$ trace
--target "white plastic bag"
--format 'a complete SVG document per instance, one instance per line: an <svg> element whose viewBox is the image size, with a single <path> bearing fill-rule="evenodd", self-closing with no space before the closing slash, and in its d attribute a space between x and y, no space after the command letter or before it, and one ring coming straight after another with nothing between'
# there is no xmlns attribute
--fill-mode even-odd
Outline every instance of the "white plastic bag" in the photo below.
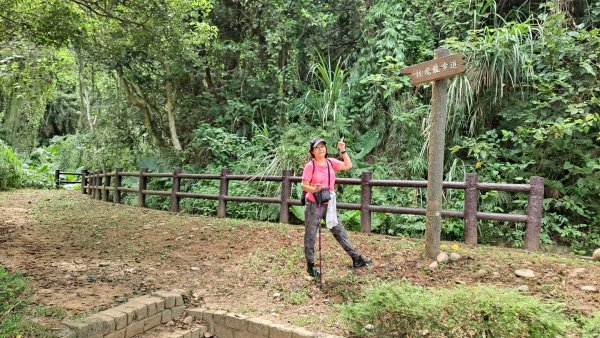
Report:
<svg viewBox="0 0 600 338"><path fill-rule="evenodd" d="M331 191L331 193L330 191L331 197L328 203L327 211L326 216L326 225L328 229L331 229L337 225L338 225L337 214L336 200L336 196L335 192Z"/></svg>

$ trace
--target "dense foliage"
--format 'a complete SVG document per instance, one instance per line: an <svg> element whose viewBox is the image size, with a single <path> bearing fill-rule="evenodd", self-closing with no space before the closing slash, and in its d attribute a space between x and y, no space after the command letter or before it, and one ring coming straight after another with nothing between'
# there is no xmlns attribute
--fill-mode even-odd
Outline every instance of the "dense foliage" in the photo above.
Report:
<svg viewBox="0 0 600 338"><path fill-rule="evenodd" d="M448 1L270 0L244 1L174 0L125 1L0 0L0 136L28 166L25 185L48 186L48 173L57 168L75 170L84 167L96 169L120 167L135 170L142 165L157 171L170 171L174 165L193 172L219 172L223 166L235 173L279 174L286 168L298 173L307 157L306 144L311 136L321 135L331 143L344 135L356 167L347 175L355 177L370 169L376 178L425 179L427 172L426 154L431 86L412 88L400 68L430 59L435 48L444 46L467 55L467 73L451 81L447 133L446 180L462 180L466 172L476 172L482 182L524 183L533 175L545 177L543 243L569 245L574 252L586 252L600 245L600 116L599 1L534 1L452 0ZM373 214L374 231L396 235L422 236L426 222L421 216ZM487 243L522 244L524 224L480 221L480 239ZM524 213L527 195L487 192L480 195L481 211ZM374 204L425 207L425 191L388 188L373 190ZM239 203L230 207L233 216L277 220L277 206ZM278 187L252 183L231 186L232 194L272 196ZM442 228L445 239L462 239L462 219L445 219ZM214 214L213 201L184 200L184 210ZM444 209L462 209L463 191L447 191ZM212 193L216 184L187 182L184 189ZM357 187L345 187L339 194L344 201L357 202ZM359 212L344 212L344 223L350 227L358 226ZM148 201L153 206L168 208L168 201L156 196ZM169 188L169 181L151 180L153 188ZM303 214L294 206L294 214L300 219Z"/></svg>
<svg viewBox="0 0 600 338"><path fill-rule="evenodd" d="M0 139L0 190L6 190L12 188L16 188L20 187L21 181L21 164L14 154L14 152Z"/></svg>

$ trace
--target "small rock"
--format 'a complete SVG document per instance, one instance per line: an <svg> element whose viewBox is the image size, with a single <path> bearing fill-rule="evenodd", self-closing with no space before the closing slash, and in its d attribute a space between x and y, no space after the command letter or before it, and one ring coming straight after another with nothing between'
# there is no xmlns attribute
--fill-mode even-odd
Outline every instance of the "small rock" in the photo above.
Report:
<svg viewBox="0 0 600 338"><path fill-rule="evenodd" d="M314 278L308 275L307 275L303 278L308 281L312 281L313 279Z"/></svg>
<svg viewBox="0 0 600 338"><path fill-rule="evenodd" d="M277 292L273 294L273 298L277 298L281 297L281 293Z"/></svg>
<svg viewBox="0 0 600 338"><path fill-rule="evenodd" d="M496 271L492 272L492 273L490 277L493 278L498 278L500 277L500 273Z"/></svg>
<svg viewBox="0 0 600 338"><path fill-rule="evenodd" d="M146 285L151 285L155 284L157 280L155 280L157 279L152 277L148 277L144 279L143 283Z"/></svg>
<svg viewBox="0 0 600 338"><path fill-rule="evenodd" d="M567 275L570 277L577 277L581 274L583 274L587 272L588 271L584 268L577 268L573 270Z"/></svg>
<svg viewBox="0 0 600 338"><path fill-rule="evenodd" d="M201 269L198 267L192 266L190 269L193 271L198 271Z"/></svg>
<svg viewBox="0 0 600 338"><path fill-rule="evenodd" d="M166 323L165 326L170 327L170 326L174 326L175 324L175 322L174 321L170 321Z"/></svg>
<svg viewBox="0 0 600 338"><path fill-rule="evenodd" d="M431 270L434 270L438 268L439 263L436 261L434 262L432 262L429 266L428 268Z"/></svg>
<svg viewBox="0 0 600 338"><path fill-rule="evenodd" d="M143 230L149 230L153 228L153 225L145 225L144 227L143 225Z"/></svg>
<svg viewBox="0 0 600 338"><path fill-rule="evenodd" d="M599 248L595 250L594 251L592 257L592 259L596 261L600 261L600 248Z"/></svg>
<svg viewBox="0 0 600 338"><path fill-rule="evenodd" d="M449 260L453 262L455 262L461 259L462 256L460 254L456 253L451 253L449 256Z"/></svg>
<svg viewBox="0 0 600 338"><path fill-rule="evenodd" d="M515 270L514 272L516 276L524 278L533 278L535 277L535 273L532 270L528 269L518 269L520 270Z"/></svg>
<svg viewBox="0 0 600 338"><path fill-rule="evenodd" d="M418 331L421 336L425 336L429 335L430 331L429 333L429 330L425 329L421 330Z"/></svg>
<svg viewBox="0 0 600 338"><path fill-rule="evenodd" d="M520 292L527 292L529 291L529 287L526 285L521 285L517 287L517 290Z"/></svg>
<svg viewBox="0 0 600 338"><path fill-rule="evenodd" d="M184 324L189 326L193 323L194 319L195 318L191 316L187 316L183 321Z"/></svg>
<svg viewBox="0 0 600 338"><path fill-rule="evenodd" d="M173 270L168 270L163 273L166 275L176 275L177 273L177 271Z"/></svg>
<svg viewBox="0 0 600 338"><path fill-rule="evenodd" d="M595 293L598 292L598 288L594 286L586 285L579 288L583 291Z"/></svg>
<svg viewBox="0 0 600 338"><path fill-rule="evenodd" d="M210 338L214 337L213 333L209 332L205 332L203 336L205 338Z"/></svg>
<svg viewBox="0 0 600 338"><path fill-rule="evenodd" d="M486 276L488 272L488 271L484 269L481 269L477 271L474 276L476 278L482 278Z"/></svg>
<svg viewBox="0 0 600 338"><path fill-rule="evenodd" d="M374 325L370 324L368 324L364 326L364 329L367 331L371 332L375 329Z"/></svg>
<svg viewBox="0 0 600 338"><path fill-rule="evenodd" d="M445 252L441 252L437 255L436 260L437 262L441 264L445 264L448 263L449 259L449 257L447 253Z"/></svg>

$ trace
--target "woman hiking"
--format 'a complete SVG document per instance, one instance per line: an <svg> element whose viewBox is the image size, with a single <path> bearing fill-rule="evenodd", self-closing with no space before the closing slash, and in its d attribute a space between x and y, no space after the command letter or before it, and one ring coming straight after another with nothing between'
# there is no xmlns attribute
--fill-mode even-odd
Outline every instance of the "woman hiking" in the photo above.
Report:
<svg viewBox="0 0 600 338"><path fill-rule="evenodd" d="M317 279L320 275L319 270L315 267L314 254L315 239L321 224L321 220L326 219L326 224L337 241L351 258L353 268L358 268L371 264L371 260L360 255L353 247L348 237L346 230L341 222L337 213L334 187L336 178L335 171L352 169L352 162L346 150L346 145L342 139L336 144L344 161L328 158L326 143L323 138L315 137L310 141L309 150L312 159L304 167L302 177L302 188L306 195L304 249L308 274Z"/></svg>

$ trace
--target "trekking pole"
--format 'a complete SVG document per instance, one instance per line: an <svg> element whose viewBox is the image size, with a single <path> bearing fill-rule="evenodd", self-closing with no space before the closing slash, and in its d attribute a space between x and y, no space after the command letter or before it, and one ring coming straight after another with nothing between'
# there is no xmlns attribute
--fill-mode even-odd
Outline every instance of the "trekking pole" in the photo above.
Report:
<svg viewBox="0 0 600 338"><path fill-rule="evenodd" d="M322 290L322 278L323 274L322 269L322 264L321 245L321 224L319 224L319 231L318 229L319 235L319 279L320 287Z"/></svg>

